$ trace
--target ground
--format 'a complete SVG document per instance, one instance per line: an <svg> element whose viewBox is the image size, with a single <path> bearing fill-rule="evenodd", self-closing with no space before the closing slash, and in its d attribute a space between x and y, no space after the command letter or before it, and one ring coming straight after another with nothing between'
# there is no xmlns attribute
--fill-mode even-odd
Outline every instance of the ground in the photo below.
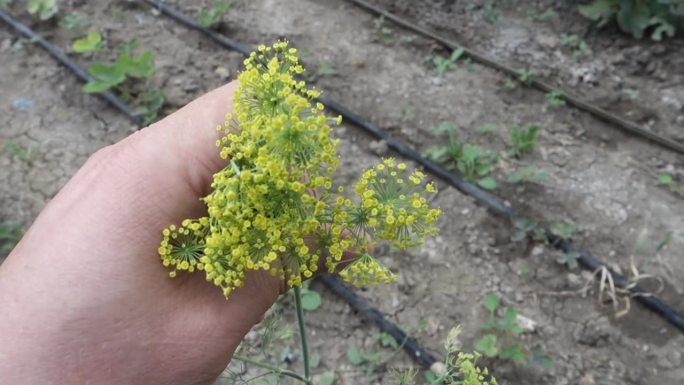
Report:
<svg viewBox="0 0 684 385"><path fill-rule="evenodd" d="M573 239L583 248L627 275L632 264L643 274L658 276L666 288L657 295L684 312L684 267L677 252L684 247L684 200L657 183L660 172L684 177L683 158L570 107L551 108L541 92L521 86L507 87L507 77L486 67L463 60L440 76L432 63L433 55L449 55L433 42L382 22L342 0L238 1L225 18L221 32L250 45L286 37L299 48L319 89L421 151L444 142L430 128L442 122L454 123L460 140L493 151L506 150L509 126L540 123L539 146L521 159L503 158L493 175L500 181L495 193L521 212L546 223L574 223ZM613 308L597 302L597 288L581 293L592 274L557 264L557 252L529 241L513 242L511 225L442 183L434 203L444 210L439 236L404 254L383 247L379 257L400 274L397 284L360 291L362 295L438 357L443 357L443 341L449 329L460 323L464 347L470 350L489 314L482 306L486 293L494 292L537 326L517 337L527 349L539 345L555 364L549 369L497 360L484 360L503 384L680 384L684 376L684 335L634 302L626 315L618 318ZM529 2L399 1L380 0L373 2L517 68L533 68L539 76L594 103L675 140L684 140L684 52L681 37L662 43L636 41L611 29L595 30L576 13L576 2L544 0ZM4 27L0 28L0 139L4 143L0 153L0 223L20 223L27 227L44 206L95 150L125 137L136 129L128 119L95 97L81 93L79 81L42 51ZM104 36L107 50L133 37L156 54L156 71L150 85L161 89L167 99L163 112L168 114L203 93L235 77L242 59L139 3L62 1L60 16L75 12L86 15ZM376 330L318 283L311 284L324 297L321 307L307 314L312 349L321 359L315 373L335 369L338 384L389 383L388 367L405 368L413 364L403 353L379 346ZM350 185L360 170L393 153L354 127L345 125L335 133L341 140L338 183ZM79 36L52 23L34 21L15 4L14 13L63 49ZM548 177L523 189L505 180L512 171L532 163ZM297 350L297 339L284 336L272 358L297 371L302 361L280 349ZM345 354L349 348L381 352L381 363L354 366ZM592 51L582 56L562 44L561 34L576 34ZM30 162L20 160L7 149L6 142L37 149L37 156ZM286 297L281 305L284 329L293 329L291 304ZM173 1L181 9L192 14L200 6ZM672 241L656 255L656 246L670 233ZM477 131L482 126L493 128L488 134ZM84 65L90 59L72 55Z"/></svg>

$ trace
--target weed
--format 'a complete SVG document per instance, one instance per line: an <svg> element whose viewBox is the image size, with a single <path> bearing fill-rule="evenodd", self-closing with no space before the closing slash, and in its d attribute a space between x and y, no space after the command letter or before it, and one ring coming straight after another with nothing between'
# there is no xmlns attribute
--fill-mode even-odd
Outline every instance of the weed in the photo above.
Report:
<svg viewBox="0 0 684 385"><path fill-rule="evenodd" d="M592 51L588 45L585 41L575 34L561 34L560 39L560 43L565 47L569 48L572 52L574 57L579 58L591 55Z"/></svg>
<svg viewBox="0 0 684 385"><path fill-rule="evenodd" d="M532 82L536 73L533 69L526 68L522 68L517 70L518 80L524 84L524 85L529 86Z"/></svg>
<svg viewBox="0 0 684 385"><path fill-rule="evenodd" d="M199 9L196 15L199 24L204 28L212 28L217 26L222 20L224 16L229 10L233 4L232 0L214 0L209 8L205 8L203 7Z"/></svg>
<svg viewBox="0 0 684 385"><path fill-rule="evenodd" d="M36 15L42 20L47 20L53 17L58 11L58 7L57 0L27 0L26 10L32 15Z"/></svg>
<svg viewBox="0 0 684 385"><path fill-rule="evenodd" d="M425 152L425 156L436 162L443 163L448 167L454 167L469 181L477 183L481 187L490 190L495 189L497 185L496 180L489 175L498 162L498 156L495 154L490 154L485 152L478 147L473 145L462 143L458 140L454 125L448 122L442 122L431 130L437 135L442 135L447 134L449 143L445 146L434 146L430 148Z"/></svg>
<svg viewBox="0 0 684 385"><path fill-rule="evenodd" d="M515 218L511 221L514 227L514 230L511 236L511 241L518 242L530 237L535 241L546 242L548 238L542 226L540 226L537 222L525 219L526 218Z"/></svg>
<svg viewBox="0 0 684 385"><path fill-rule="evenodd" d="M70 13L61 18L58 25L63 28L70 30L82 30L86 28L90 25L90 21L86 16L75 13Z"/></svg>
<svg viewBox="0 0 684 385"><path fill-rule="evenodd" d="M440 55L437 55L433 57L432 61L439 76L441 76L448 70L454 67L455 63L464 53L464 47L458 47L453 51L449 57L444 57Z"/></svg>
<svg viewBox="0 0 684 385"><path fill-rule="evenodd" d="M491 24L497 21L499 17L499 13L496 8L496 0L485 0L482 11L484 20Z"/></svg>
<svg viewBox="0 0 684 385"><path fill-rule="evenodd" d="M385 44L391 44L395 39L393 30L385 25L385 19L383 15L373 20L374 28L374 33L375 39L380 41Z"/></svg>
<svg viewBox="0 0 684 385"><path fill-rule="evenodd" d="M19 241L23 235L23 225L16 223L12 223L10 224L4 224L0 225L0 256L5 256L9 254L9 253Z"/></svg>
<svg viewBox="0 0 684 385"><path fill-rule="evenodd" d="M511 127L510 132L510 146L512 147L509 151L509 155L518 158L522 155L533 151L536 146L537 140L537 135L539 128L539 124L533 123L524 128L516 126Z"/></svg>
<svg viewBox="0 0 684 385"><path fill-rule="evenodd" d="M517 86L516 82L511 78L509 77L507 77L504 82L504 88L508 90L512 90L516 88Z"/></svg>
<svg viewBox="0 0 684 385"><path fill-rule="evenodd" d="M559 90L554 90L546 94L546 101L548 105L555 108L564 106L566 105L566 101L565 101L563 92Z"/></svg>
<svg viewBox="0 0 684 385"><path fill-rule="evenodd" d="M684 197L684 184L676 181L672 175L666 173L662 173L658 175L658 184L667 188L671 192L678 195Z"/></svg>
<svg viewBox="0 0 684 385"><path fill-rule="evenodd" d="M5 148L12 156L21 161L31 166L39 154L38 148L31 146L23 147L17 143L11 142L6 142Z"/></svg>
<svg viewBox="0 0 684 385"><path fill-rule="evenodd" d="M565 222L557 222L550 225L550 230L555 234L561 238L566 240L570 240L575 230L575 225L571 223Z"/></svg>
<svg viewBox="0 0 684 385"><path fill-rule="evenodd" d="M156 89L150 89L145 91L137 97L133 104L137 106L133 112L143 117L145 124L148 124L156 120L164 102L164 97L161 91Z"/></svg>
<svg viewBox="0 0 684 385"><path fill-rule="evenodd" d="M615 19L619 27L623 32L628 33L640 40L647 31L651 31L651 39L659 41L666 37L674 37L677 27L684 25L684 3L676 0L643 1L639 0L594 0L590 4L579 6L580 13L587 18L597 23L600 28Z"/></svg>
<svg viewBox="0 0 684 385"><path fill-rule="evenodd" d="M498 131L498 125L494 123L485 123L476 129L477 134L484 135L495 133Z"/></svg>
<svg viewBox="0 0 684 385"><path fill-rule="evenodd" d="M518 336L523 333L524 329L518 324L518 310L512 307L501 308L500 299L496 293L490 293L485 296L483 303L483 307L489 312L489 320L482 325L482 329L489 332L476 340L473 345L475 350L487 357L511 361L518 364L528 362L530 355L525 348L518 340ZM543 356L543 352L537 347L537 356ZM551 360L547 356L546 360Z"/></svg>
<svg viewBox="0 0 684 385"><path fill-rule="evenodd" d="M91 32L85 37L77 40L72 44L72 48L74 52L81 53L91 53L98 52L102 47L102 38L100 32L94 31L96 32Z"/></svg>

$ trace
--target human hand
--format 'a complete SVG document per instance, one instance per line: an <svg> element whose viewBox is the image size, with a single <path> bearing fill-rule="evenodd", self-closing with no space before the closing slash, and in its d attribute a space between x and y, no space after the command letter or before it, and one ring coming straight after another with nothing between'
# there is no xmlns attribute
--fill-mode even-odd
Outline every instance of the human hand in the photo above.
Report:
<svg viewBox="0 0 684 385"><path fill-rule="evenodd" d="M211 383L225 367L242 338L272 304L281 292L280 282L266 274L254 274L228 300L199 274L182 274L170 280L157 255L161 229L184 218L201 216L205 207L198 199L209 193L212 174L225 166L214 145L219 134L213 129L225 120L224 115L231 108L235 82L204 95L163 120L97 152L89 160L46 207L0 269L0 376L3 384L193 384Z"/></svg>

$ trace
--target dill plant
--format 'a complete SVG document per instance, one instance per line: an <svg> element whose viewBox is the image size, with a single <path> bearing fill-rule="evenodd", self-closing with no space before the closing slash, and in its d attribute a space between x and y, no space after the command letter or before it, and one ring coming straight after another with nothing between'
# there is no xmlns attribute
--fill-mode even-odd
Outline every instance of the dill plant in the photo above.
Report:
<svg viewBox="0 0 684 385"><path fill-rule="evenodd" d="M286 286L294 289L305 370L304 379L310 383L300 286L320 270L338 274L343 280L357 286L393 282L397 276L371 254L375 242L386 241L401 249L421 244L424 237L436 234L435 223L441 211L428 205L426 196L435 192L434 184L425 182L425 175L419 171L410 171L405 164L390 158L363 172L350 195L346 195L343 186L333 187L332 177L339 163L337 149L339 141L331 138L332 126L341 124L341 117L331 118L323 114L324 106L315 101L320 92L308 88L299 77L304 71L297 58L297 50L281 40L270 47L262 45L245 60L234 97L235 114L226 114L226 123L215 128L222 134L216 143L220 157L227 160L227 166L213 175L212 192L202 200L207 205L207 216L183 221L163 229L159 252L163 265L170 269L169 276L174 277L180 272L203 272L207 280L217 286L227 298L249 279L249 272L264 271L281 280ZM352 260L343 260L345 250L357 256Z"/></svg>

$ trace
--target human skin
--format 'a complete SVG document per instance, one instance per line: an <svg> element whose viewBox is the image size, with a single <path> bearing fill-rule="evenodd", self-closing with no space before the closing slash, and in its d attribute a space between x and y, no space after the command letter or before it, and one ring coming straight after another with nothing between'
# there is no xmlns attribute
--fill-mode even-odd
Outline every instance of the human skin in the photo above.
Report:
<svg viewBox="0 0 684 385"><path fill-rule="evenodd" d="M225 121L225 113L231 110L235 81L199 98L163 120L95 153L45 208L0 268L0 381L3 385L88 384L205 384L213 382L227 364L243 336L257 323L283 290L279 281L266 274L256 273L247 277L245 287L237 290L226 300L219 289L204 280L203 274L181 274L175 279L168 278L168 271L161 265L157 251L163 228L182 219L203 216L205 208L199 198L209 194L212 174L224 167L215 145L218 134L214 128Z"/></svg>

